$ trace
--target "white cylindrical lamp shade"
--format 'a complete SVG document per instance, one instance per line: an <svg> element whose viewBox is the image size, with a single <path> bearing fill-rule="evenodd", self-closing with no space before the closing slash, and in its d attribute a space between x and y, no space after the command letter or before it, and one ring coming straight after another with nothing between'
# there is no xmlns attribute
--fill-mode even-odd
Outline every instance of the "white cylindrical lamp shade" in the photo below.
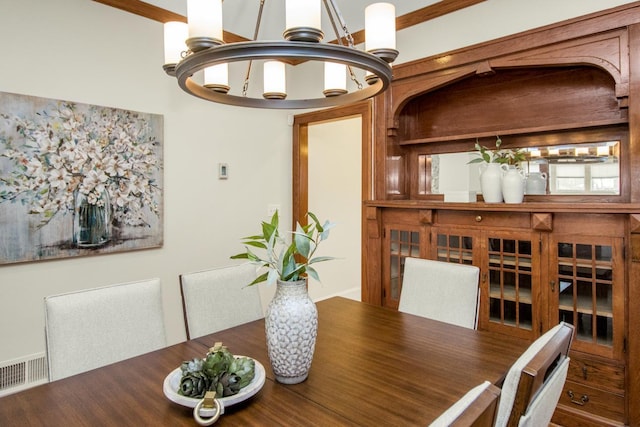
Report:
<svg viewBox="0 0 640 427"><path fill-rule="evenodd" d="M391 63L397 56L396 46L395 5L388 3L375 3L365 7L365 50L375 54L380 53L384 53L384 59ZM393 59L389 60L388 56L394 53Z"/></svg>
<svg viewBox="0 0 640 427"><path fill-rule="evenodd" d="M286 96L286 84L285 63L278 61L265 61L263 68L264 76L264 86L263 97L267 99L284 99Z"/></svg>
<svg viewBox="0 0 640 427"><path fill-rule="evenodd" d="M164 64L177 64L182 58L182 54L187 48L185 42L188 37L188 25L183 22L172 21L164 23Z"/></svg>
<svg viewBox="0 0 640 427"><path fill-rule="evenodd" d="M299 41L319 42L323 38L324 34L321 30L321 0L286 0L285 9L285 21L286 29L283 36L288 40Z"/></svg>
<svg viewBox="0 0 640 427"><path fill-rule="evenodd" d="M325 96L335 96L347 93L346 86L346 65L332 62L324 62L324 92Z"/></svg>
<svg viewBox="0 0 640 427"><path fill-rule="evenodd" d="M228 78L228 63L224 63L204 68L204 86L213 90L217 92L223 93L227 93L229 91Z"/></svg>
<svg viewBox="0 0 640 427"><path fill-rule="evenodd" d="M222 0L187 0L187 13L189 33L189 39L204 39L215 40L219 45L223 39L222 12ZM190 48L194 49L190 44Z"/></svg>
<svg viewBox="0 0 640 427"><path fill-rule="evenodd" d="M304 27L321 28L321 0L286 0L286 28Z"/></svg>

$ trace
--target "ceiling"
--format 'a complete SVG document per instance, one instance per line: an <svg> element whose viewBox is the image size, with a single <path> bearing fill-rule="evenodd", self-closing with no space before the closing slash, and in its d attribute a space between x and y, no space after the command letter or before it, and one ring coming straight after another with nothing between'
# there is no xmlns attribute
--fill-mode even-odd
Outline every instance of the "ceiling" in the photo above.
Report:
<svg viewBox="0 0 640 427"><path fill-rule="evenodd" d="M487 0L386 0L396 6L397 28L399 30ZM223 0L223 24L225 31L225 41L236 41L253 38L260 0ZM143 2L139 0L93 0L107 5L161 22L173 20L186 21L186 0L147 0ZM349 31L354 34L355 43L363 42L364 30L364 8L376 0L334 0L342 15ZM284 28L284 0L264 0L263 20L260 28L259 39L281 39ZM321 19L326 40L334 40L336 36L326 15Z"/></svg>

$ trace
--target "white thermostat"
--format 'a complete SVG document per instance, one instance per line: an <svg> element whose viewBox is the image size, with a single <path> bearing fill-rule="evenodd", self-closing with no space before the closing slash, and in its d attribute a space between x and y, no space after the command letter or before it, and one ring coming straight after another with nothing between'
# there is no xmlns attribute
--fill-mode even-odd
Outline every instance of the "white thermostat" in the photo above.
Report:
<svg viewBox="0 0 640 427"><path fill-rule="evenodd" d="M218 166L218 173L219 179L227 179L228 177L229 171L228 164L226 163L219 163Z"/></svg>

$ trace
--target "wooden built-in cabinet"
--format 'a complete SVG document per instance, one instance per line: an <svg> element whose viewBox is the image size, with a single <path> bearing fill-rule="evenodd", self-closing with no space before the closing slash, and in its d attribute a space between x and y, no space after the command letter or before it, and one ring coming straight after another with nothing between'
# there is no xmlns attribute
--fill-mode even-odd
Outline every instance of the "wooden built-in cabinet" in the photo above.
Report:
<svg viewBox="0 0 640 427"><path fill-rule="evenodd" d="M625 213L589 214L565 212L571 208L565 205L562 212L526 212L540 207L521 204L504 213L486 203L470 211L471 205L457 211L454 204L427 202L409 208L397 201L377 204L376 208L382 228L381 251L383 269L381 281L382 305L397 309L401 291L405 257L418 257L480 266L480 307L478 328L533 340L561 320L575 325L576 333L572 347L570 372L556 420L563 425L584 425L588 423L617 425L625 423L625 363L627 347L625 335L625 299L626 287L624 234L629 215Z"/></svg>
<svg viewBox="0 0 640 427"><path fill-rule="evenodd" d="M562 320L575 325L568 378L553 421L564 426L640 425L640 1L573 20L394 67L394 79L389 90L374 99L373 198L364 203L364 263L382 268L364 268L363 301L397 309L401 291L405 257L418 257L479 266L480 270L480 304L478 328L533 340ZM473 151L475 141L490 147L498 134L507 148L553 147L562 144L584 144L599 141L617 141L616 165L619 169L619 191L605 194L566 194L527 195L521 204L485 203L481 196L472 203L447 202L434 190L431 155Z"/></svg>

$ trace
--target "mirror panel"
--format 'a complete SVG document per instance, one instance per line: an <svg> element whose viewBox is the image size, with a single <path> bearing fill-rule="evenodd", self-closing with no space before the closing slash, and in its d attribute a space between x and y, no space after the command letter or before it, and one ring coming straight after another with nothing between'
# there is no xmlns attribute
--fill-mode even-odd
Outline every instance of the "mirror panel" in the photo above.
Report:
<svg viewBox="0 0 640 427"><path fill-rule="evenodd" d="M544 147L526 147L527 159L520 166L527 179L527 194L574 195L620 195L620 141L604 141L595 143L560 145ZM478 153L470 152L427 155L428 154L417 155L418 167L418 185L418 195L443 194L448 191L474 191L481 195L480 182L480 163L469 164L470 160L477 159Z"/></svg>

